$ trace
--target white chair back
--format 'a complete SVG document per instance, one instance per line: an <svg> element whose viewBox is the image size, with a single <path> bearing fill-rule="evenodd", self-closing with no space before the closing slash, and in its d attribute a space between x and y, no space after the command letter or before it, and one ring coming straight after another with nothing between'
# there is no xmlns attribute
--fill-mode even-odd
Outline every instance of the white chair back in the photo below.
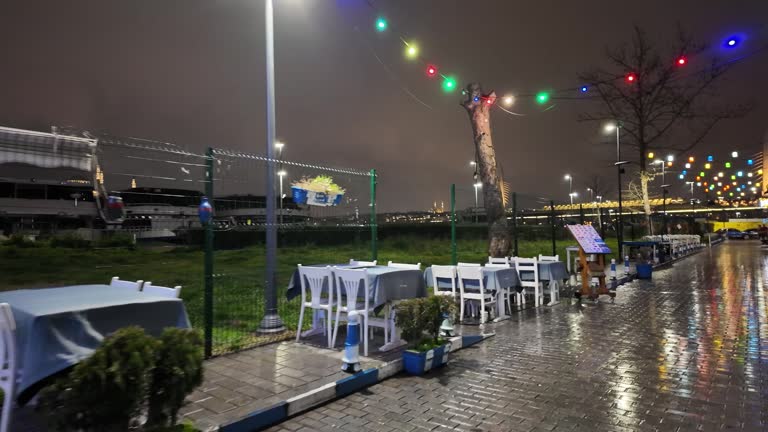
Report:
<svg viewBox="0 0 768 432"><path fill-rule="evenodd" d="M15 337L16 327L15 321L11 307L8 303L0 303L0 389L2 389L4 394L2 412L2 417L0 420L0 431L5 432L10 431L11 415L13 405L16 398L16 394L15 390L17 369L16 360L16 341Z"/></svg>
<svg viewBox="0 0 768 432"><path fill-rule="evenodd" d="M481 264L477 263L468 263L460 262L456 265L459 267L481 267Z"/></svg>
<svg viewBox="0 0 768 432"><path fill-rule="evenodd" d="M510 264L494 263L488 263L483 266L486 268L509 268L511 267Z"/></svg>
<svg viewBox="0 0 768 432"><path fill-rule="evenodd" d="M377 260L369 261L362 261L351 259L350 258L349 264L355 266L376 266L377 264Z"/></svg>
<svg viewBox="0 0 768 432"><path fill-rule="evenodd" d="M541 262L558 262L559 260L559 255L549 256L539 254L538 259Z"/></svg>
<svg viewBox="0 0 768 432"><path fill-rule="evenodd" d="M346 298L346 304L347 312L357 310L357 301L359 297L364 297L364 307L367 311L370 297L370 291L368 282L367 269L345 269L335 268L333 271L336 279L337 293L339 304L343 302L343 298L342 293Z"/></svg>
<svg viewBox="0 0 768 432"><path fill-rule="evenodd" d="M434 265L431 267L432 273L432 278L434 293L436 295L450 295L454 297L456 296L456 283L457 271L455 266L448 266ZM451 287L449 292L447 289L440 289L438 283L438 279L446 279L450 280Z"/></svg>
<svg viewBox="0 0 768 432"><path fill-rule="evenodd" d="M515 267L522 287L538 287L540 281L539 278L538 262L537 258L515 258Z"/></svg>
<svg viewBox="0 0 768 432"><path fill-rule="evenodd" d="M122 280L118 277L113 277L110 282L110 286L116 288L121 289L127 291L135 292L139 292L144 284L143 280L139 280L135 282L130 281Z"/></svg>
<svg viewBox="0 0 768 432"><path fill-rule="evenodd" d="M465 291L465 280L469 280L478 281L480 294L484 295L485 292L482 272L482 268L478 265L466 266L459 265L457 268L457 274L459 283L459 287L463 298Z"/></svg>
<svg viewBox="0 0 768 432"><path fill-rule="evenodd" d="M316 308L320 306L325 306L329 304L333 304L333 296L334 298L332 279L332 272L330 266L322 267L306 267L299 264L298 268L300 280L302 303L310 302L312 308ZM328 292L327 302L322 302L322 293L325 286ZM309 293L310 298L307 301L307 293Z"/></svg>
<svg viewBox="0 0 768 432"><path fill-rule="evenodd" d="M489 256L488 260L488 264L504 264L509 265L510 262L508 257L491 257Z"/></svg>
<svg viewBox="0 0 768 432"><path fill-rule="evenodd" d="M400 263L396 263L392 261L388 261L388 267L406 269L417 270L421 270L421 263L413 264Z"/></svg>
<svg viewBox="0 0 768 432"><path fill-rule="evenodd" d="M179 298L182 287L181 286L169 287L153 285L152 282L147 281L143 286L142 292L153 295L170 298Z"/></svg>

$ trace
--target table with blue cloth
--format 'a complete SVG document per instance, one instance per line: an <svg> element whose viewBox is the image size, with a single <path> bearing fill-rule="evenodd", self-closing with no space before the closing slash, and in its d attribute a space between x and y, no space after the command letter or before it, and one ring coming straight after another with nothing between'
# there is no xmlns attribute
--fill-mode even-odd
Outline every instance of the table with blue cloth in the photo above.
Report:
<svg viewBox="0 0 768 432"><path fill-rule="evenodd" d="M515 268L493 267L482 267L483 279L483 283L486 290L493 293L496 298L497 313L496 320L503 319L507 317L505 310L504 303L499 296L503 291L503 289L515 289L519 292L523 291ZM450 279L444 278L437 278L438 290L451 290L451 283ZM432 274L432 268L430 267L424 271L424 278L427 286L434 288L434 282ZM474 292L479 291L479 283L471 280L465 280L465 290ZM458 280L455 283L458 297L459 284Z"/></svg>
<svg viewBox="0 0 768 432"><path fill-rule="evenodd" d="M413 298L426 297L427 294L422 272L418 270L381 266L364 266L353 264L321 264L310 267L324 267L328 266L346 269L363 269L367 270L368 283L372 293L370 300L370 305L377 308L377 312L387 305L392 305L395 301ZM286 293L286 298L290 300L301 295L301 288L299 272L297 268L290 279ZM303 336L310 336L322 331L321 318L317 310L313 310L313 328L303 334ZM397 334L393 327L391 334L395 336L394 340L387 341L380 351L385 351L400 345L400 341L396 339ZM323 292L327 293L328 286L324 286ZM335 279L333 287L335 288Z"/></svg>
<svg viewBox="0 0 768 432"><path fill-rule="evenodd" d="M8 303L11 307L16 324L17 361L21 375L18 390L18 400L23 403L36 393L47 378L63 371L90 356L101 344L105 337L126 326L141 326L148 334L159 336L166 327L190 327L184 304L180 299L161 297L139 292L132 292L104 285L78 285L56 288L23 290L0 292L0 303Z"/></svg>

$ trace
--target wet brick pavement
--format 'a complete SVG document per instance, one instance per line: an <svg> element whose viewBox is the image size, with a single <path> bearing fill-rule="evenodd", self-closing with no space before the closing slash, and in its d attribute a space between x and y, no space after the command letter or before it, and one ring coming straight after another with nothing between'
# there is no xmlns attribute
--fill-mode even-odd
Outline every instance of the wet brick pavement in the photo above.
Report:
<svg viewBox="0 0 768 432"><path fill-rule="evenodd" d="M367 431L705 431L768 431L768 389L766 367L768 356L768 304L765 291L768 274L768 252L755 242L732 242L687 259L666 270L656 271L653 281L636 281L621 287L615 304L563 305L523 313L495 327L496 337L456 354L447 368L420 378L401 375L277 425L271 431L319 431L328 430Z"/></svg>

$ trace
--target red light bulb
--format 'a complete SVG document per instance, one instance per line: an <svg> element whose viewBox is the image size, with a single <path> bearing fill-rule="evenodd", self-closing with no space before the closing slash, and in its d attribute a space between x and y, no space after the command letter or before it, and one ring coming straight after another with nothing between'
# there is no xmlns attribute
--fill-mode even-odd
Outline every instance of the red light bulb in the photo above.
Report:
<svg viewBox="0 0 768 432"><path fill-rule="evenodd" d="M633 83L636 79L636 75L633 73L629 73L631 74L626 75L626 81L630 83Z"/></svg>
<svg viewBox="0 0 768 432"><path fill-rule="evenodd" d="M493 100L491 98L487 98L486 101L487 104L489 105L493 104Z"/></svg>
<svg viewBox="0 0 768 432"><path fill-rule="evenodd" d="M437 74L437 67L433 65L428 65L426 69L426 73L428 77L435 77Z"/></svg>
<svg viewBox="0 0 768 432"><path fill-rule="evenodd" d="M687 63L687 59L684 57L679 57L677 61L677 64L680 66L682 66L686 64Z"/></svg>

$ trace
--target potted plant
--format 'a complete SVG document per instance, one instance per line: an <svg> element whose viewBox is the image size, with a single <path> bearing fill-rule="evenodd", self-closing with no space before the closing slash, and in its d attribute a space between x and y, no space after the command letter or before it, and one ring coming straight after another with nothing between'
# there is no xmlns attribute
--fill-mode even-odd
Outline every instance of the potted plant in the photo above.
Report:
<svg viewBox="0 0 768 432"><path fill-rule="evenodd" d="M334 206L340 204L344 194L345 190L333 182L333 178L329 176L320 175L313 178L305 177L291 184L293 201L298 204L303 204L319 206Z"/></svg>
<svg viewBox="0 0 768 432"><path fill-rule="evenodd" d="M403 352L403 363L405 371L413 375L421 375L431 369L447 364L450 348L450 342L440 337L440 328L446 316L454 317L457 309L453 299L446 296L431 296L426 298L409 299L399 303L397 307L396 324L402 331L402 335L409 345L409 349Z"/></svg>

